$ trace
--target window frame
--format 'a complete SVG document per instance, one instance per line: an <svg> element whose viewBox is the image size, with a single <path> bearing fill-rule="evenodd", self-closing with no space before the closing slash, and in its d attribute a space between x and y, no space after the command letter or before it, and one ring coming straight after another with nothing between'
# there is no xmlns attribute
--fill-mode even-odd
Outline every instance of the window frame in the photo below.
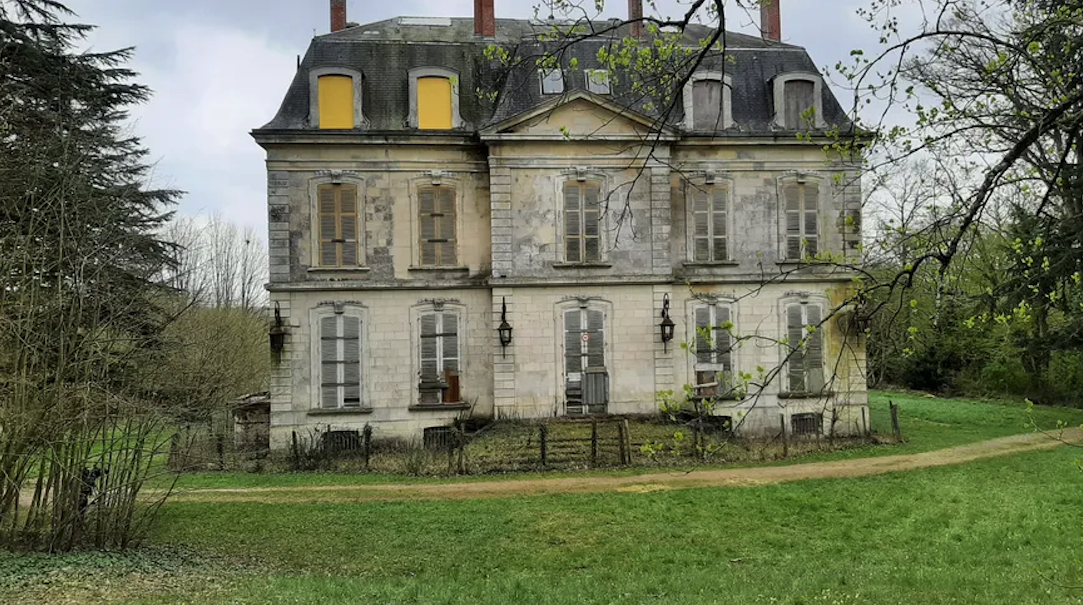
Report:
<svg viewBox="0 0 1083 605"><path fill-rule="evenodd" d="M340 129L321 129L320 124L319 85L319 78L326 76L341 76L351 78L353 83L354 124L350 130L363 129L369 126L363 110L364 75L361 71L344 67L326 67L309 70L309 94L310 98L309 119L309 126L318 130L342 130Z"/></svg>
<svg viewBox="0 0 1083 605"><path fill-rule="evenodd" d="M602 338L601 352L603 363L607 399L603 411L594 413L607 413L613 402L612 384L616 384L615 377L618 369L614 366L613 351L612 328L613 314L612 305L609 301L593 298L567 300L559 303L553 316L557 344L556 351L556 367L560 369L556 373L557 389L565 415L593 415L582 398L577 406L584 409L578 414L569 413L567 350L566 314L575 310L584 314L580 317L581 334L584 325L590 326L588 312L600 312L602 319L602 327L600 331ZM580 378L581 397L585 395L584 378L587 373L584 368ZM589 365L589 350L586 357ZM580 359L584 358L581 348Z"/></svg>
<svg viewBox="0 0 1083 605"><path fill-rule="evenodd" d="M735 301L728 299L706 300L693 299L689 301L688 325L689 333L687 342L694 343L695 350L689 355L692 387L695 395L702 397L727 398L734 388L738 357L736 344L734 341L737 323L737 311ZM712 361L703 363L699 357L699 326L697 315L703 309L709 309L708 322L715 331L728 321L733 327L727 331L730 347L724 352L717 350L717 336L712 344ZM699 372L715 372L716 380L712 383L699 383ZM729 320L718 322L719 309L725 309L729 316ZM730 375L728 384L718 379L725 371ZM716 388L714 393L705 392L711 387Z"/></svg>
<svg viewBox="0 0 1083 605"><path fill-rule="evenodd" d="M358 303L336 303L321 303L311 310L309 319L311 356L310 370L312 379L310 410L328 413L362 413L371 411L371 395L369 391L367 352L369 340L368 335L368 309ZM344 401L345 385L339 385L338 406L333 408L323 406L323 392L324 380L322 364L323 345L322 324L323 320L329 317L349 318L358 320L359 350L358 354L360 402L357 406L346 406Z"/></svg>
<svg viewBox="0 0 1083 605"><path fill-rule="evenodd" d="M800 175L780 179L778 190L778 220L780 249L779 254L780 261L784 263L802 263L826 250L824 228L824 212L826 193L825 181L817 177ZM788 190L795 187L799 188L800 194L798 215L799 215L800 256L791 258L789 240L792 236L789 232ZM815 253L809 256L808 216L811 212L816 218ZM810 187L816 187L817 193L815 205L810 209L807 192Z"/></svg>
<svg viewBox="0 0 1083 605"><path fill-rule="evenodd" d="M733 213L734 183L732 179L721 177L706 177L685 182L686 224L686 262L691 265L733 264ZM717 258L715 245L717 238L714 233L716 225L715 217L716 211L713 195L709 197L708 222L709 260L696 259L696 240L701 239L696 232L696 213L695 198L698 192L705 190L713 192L720 189L726 191L725 226L725 242L724 259Z"/></svg>
<svg viewBox="0 0 1083 605"><path fill-rule="evenodd" d="M607 182L601 175L585 174L572 178L558 180L559 254L558 264L572 266L593 266L604 265L607 259L606 224L607 213L604 202L606 198ZM598 256L593 260L586 260L586 212L583 193L588 185L595 185L598 190L597 230ZM579 217L579 235L570 237L568 228L566 190L569 185L577 186L580 190L578 213ZM580 260L570 260L568 254L568 240L576 236L579 241Z"/></svg>
<svg viewBox="0 0 1083 605"><path fill-rule="evenodd" d="M813 83L813 99L814 119L811 125L812 129L819 130L825 129L827 125L823 113L823 80L820 74L809 72L791 72L778 75L773 80L772 86L773 90L773 123L776 128L787 130L806 130L809 125L791 125L786 123L785 116L785 84L794 81L807 81Z"/></svg>
<svg viewBox="0 0 1083 605"><path fill-rule="evenodd" d="M781 346L781 359L784 363L781 374L784 383L780 393L788 397L803 398L813 398L828 395L828 378L825 349L826 339L824 334L828 327L828 322L824 321L826 305L824 301L817 298L801 298L780 301L780 318L782 338L787 339L787 343ZM789 320L789 311L796 307L801 308L801 332L803 344L801 356L802 368L801 378L803 389L794 389L793 378L791 370L794 357L791 353L795 350L795 343L790 342L791 330ZM820 387L809 389L809 372L814 369L808 363L809 325L816 327L814 338L819 349L820 363ZM814 324L810 324L808 310L815 307L818 311L820 320Z"/></svg>
<svg viewBox="0 0 1083 605"><path fill-rule="evenodd" d="M471 127L461 118L460 107L460 74L453 70L441 67L428 66L409 69L408 74L409 113L407 119L407 123L410 128L419 129L418 80L422 78L444 78L448 80L451 86L451 107L452 123L451 130L458 130ZM443 129L427 129L426 132L443 132Z"/></svg>
<svg viewBox="0 0 1083 605"><path fill-rule="evenodd" d="M310 211L309 245L310 243L309 266L310 271L363 271L367 269L367 245L365 229L366 223L363 210L366 197L366 181L358 175L324 171L326 172L309 180ZM352 186L356 188L357 194L355 209L357 252L355 265L323 265L321 251L322 243L320 201L320 189L327 185L338 186L336 185Z"/></svg>
<svg viewBox="0 0 1083 605"><path fill-rule="evenodd" d="M539 68L537 72L539 77L540 91L543 96L552 96L564 94L567 88L564 70L560 67L554 67L552 68ZM549 76L555 73L560 76L557 81L560 89L552 92L546 91L546 82L550 80Z"/></svg>
<svg viewBox="0 0 1083 605"><path fill-rule="evenodd" d="M612 94L612 82L610 76L610 71L605 69L584 69L585 86L588 92L594 94L607 96ZM595 80L597 74L604 74L604 81Z"/></svg>
<svg viewBox="0 0 1083 605"><path fill-rule="evenodd" d="M735 125L732 113L732 89L733 83L732 76L723 72L706 70L693 73L685 83L682 92L682 97L684 112L684 118L682 126L685 130L694 131L694 91L695 83L701 81L719 81L722 86L722 114L718 129L714 131L732 129Z"/></svg>
<svg viewBox="0 0 1083 605"><path fill-rule="evenodd" d="M448 271L462 270L466 267L462 256L464 251L462 246L464 225L463 212L465 205L464 197L467 191L460 179L451 177L444 173L432 173L409 181L411 239L410 270ZM455 223L455 247L456 265L422 265L421 236L421 190L431 187L442 187L451 189L454 193Z"/></svg>
<svg viewBox="0 0 1083 605"><path fill-rule="evenodd" d="M462 378L467 375L467 359L465 353L467 349L467 308L459 304L445 303L425 303L412 307L411 312L411 343L413 348L412 361L414 365L411 408L437 409L452 408L464 405L465 397ZM429 378L422 373L425 362L423 344L423 322L425 317L434 315L440 317L454 317L457 340L456 347L459 383L459 401L443 402L445 389L450 386L442 381L445 357L444 344L443 340L447 335L443 318L438 328L436 349L439 382L425 381ZM422 398L425 392L440 391L440 403L423 402Z"/></svg>

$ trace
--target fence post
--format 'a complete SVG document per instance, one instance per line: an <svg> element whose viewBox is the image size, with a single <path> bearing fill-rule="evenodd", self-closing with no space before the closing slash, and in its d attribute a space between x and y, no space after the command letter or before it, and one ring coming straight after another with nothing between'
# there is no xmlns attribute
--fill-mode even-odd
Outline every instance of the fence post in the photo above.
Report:
<svg viewBox="0 0 1083 605"><path fill-rule="evenodd" d="M626 464L631 466L633 454L631 446L630 427L627 419L623 419L622 424L624 428L625 447L626 455Z"/></svg>
<svg viewBox="0 0 1083 605"><path fill-rule="evenodd" d="M898 412L899 408L897 404L889 402L893 430L897 442L902 442L903 440Z"/></svg>
<svg viewBox="0 0 1083 605"><path fill-rule="evenodd" d="M866 407L861 407L862 419L862 433L863 437L867 439L869 436L869 430L867 420L867 412Z"/></svg>
<svg viewBox="0 0 1083 605"><path fill-rule="evenodd" d="M299 457L298 440L296 431L292 431L292 441L291 450L294 466L294 470L298 470L300 465Z"/></svg>
<svg viewBox="0 0 1083 605"><path fill-rule="evenodd" d="M619 459L620 465L625 465L627 456L626 445L626 426L624 421L618 421Z"/></svg>
<svg viewBox="0 0 1083 605"><path fill-rule="evenodd" d="M788 459L788 439L786 427L785 414L781 413L779 415L780 422L781 436L783 447L783 457Z"/></svg>
<svg viewBox="0 0 1083 605"><path fill-rule="evenodd" d="M458 455L458 474L465 474L465 446L466 442L465 435L465 428L459 425L457 433Z"/></svg>
<svg viewBox="0 0 1083 605"><path fill-rule="evenodd" d="M370 424L366 424L363 430L363 439L364 457L365 469L370 471L371 442L372 436L372 428Z"/></svg>
<svg viewBox="0 0 1083 605"><path fill-rule="evenodd" d="M224 435L220 434L216 436L216 450L218 461L218 468L221 472L225 469L224 450Z"/></svg>
<svg viewBox="0 0 1083 605"><path fill-rule="evenodd" d="M544 467L547 465L548 443L548 428L546 424L543 423L539 425L539 435L540 457L541 463Z"/></svg>
<svg viewBox="0 0 1083 605"><path fill-rule="evenodd" d="M591 463L592 467L596 467L598 463L598 429L597 420L592 420L591 425L592 432L591 435Z"/></svg>

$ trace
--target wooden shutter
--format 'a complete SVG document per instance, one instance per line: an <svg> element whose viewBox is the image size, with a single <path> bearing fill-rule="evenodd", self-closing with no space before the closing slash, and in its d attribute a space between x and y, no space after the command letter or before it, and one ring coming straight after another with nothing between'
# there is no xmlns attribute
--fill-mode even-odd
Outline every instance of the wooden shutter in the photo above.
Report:
<svg viewBox="0 0 1083 605"><path fill-rule="evenodd" d="M710 231L711 223L709 194L706 190L696 187L692 196L693 208L693 260L697 262L709 262L711 258L711 242Z"/></svg>
<svg viewBox="0 0 1083 605"><path fill-rule="evenodd" d="M818 254L819 247L818 242L819 238L818 221L819 195L819 189L816 184L810 183L803 186L804 202L803 206L804 214L804 225L803 240L805 247L804 252L805 256L814 256Z"/></svg>
<svg viewBox="0 0 1083 605"><path fill-rule="evenodd" d="M787 332L789 360L788 365L788 391L795 393L802 393L806 391L805 380L805 351L801 346L804 335L804 324L801 304L794 304L787 307Z"/></svg>
<svg viewBox="0 0 1083 605"><path fill-rule="evenodd" d="M589 339L587 345L587 368L605 368L604 335L604 312L600 310L587 310L587 333Z"/></svg>
<svg viewBox="0 0 1083 605"><path fill-rule="evenodd" d="M443 393L443 402L448 403L457 403L461 401L461 395L459 391L460 361L460 345L458 319L458 315L454 313L441 313L442 324L440 337L441 345L441 369L446 387Z"/></svg>
<svg viewBox="0 0 1083 605"><path fill-rule="evenodd" d="M600 221L601 217L600 196L600 187L595 184L584 184L583 189L583 261L589 263L601 261L600 236Z"/></svg>
<svg viewBox="0 0 1083 605"><path fill-rule="evenodd" d="M569 263L578 263L583 261L582 240L583 235L580 190L578 183L565 183L564 193L565 261Z"/></svg>
<svg viewBox="0 0 1083 605"><path fill-rule="evenodd" d="M436 190L432 187L424 187L419 190L420 258L420 265L425 266L434 266L437 262L437 246L436 242L437 234L437 220L435 216L436 200Z"/></svg>
<svg viewBox="0 0 1083 605"><path fill-rule="evenodd" d="M421 315L420 322L421 351L420 351L422 382L438 382L440 377L439 364L439 353L440 345L438 337L438 327L439 315L432 313Z"/></svg>
<svg viewBox="0 0 1083 605"><path fill-rule="evenodd" d="M352 76L329 75L319 77L317 81L318 109L319 129L351 129L355 128L354 119L355 115L354 86Z"/></svg>
<svg viewBox="0 0 1083 605"><path fill-rule="evenodd" d="M722 126L723 100L723 82L716 80L698 80L693 83L693 126L694 130L713 131L720 130Z"/></svg>
<svg viewBox="0 0 1083 605"><path fill-rule="evenodd" d="M806 80L791 80L784 84L783 99L785 127L791 129L802 129L810 126L804 115L805 112L814 106L814 98L815 86L813 82Z"/></svg>
<svg viewBox="0 0 1083 605"><path fill-rule="evenodd" d="M338 383L339 359L338 316L330 316L321 318L319 323L320 337L320 344L319 348L320 362L321 407L327 409L334 409L340 406Z"/></svg>
<svg viewBox="0 0 1083 605"><path fill-rule="evenodd" d="M817 393L823 390L824 384L823 330L821 324L821 311L819 305L806 305L806 319L807 325L815 327L814 331L808 335L806 346L806 357L805 361L806 371L806 385L807 391Z"/></svg>
<svg viewBox="0 0 1083 605"><path fill-rule="evenodd" d="M712 220L711 227L712 244L711 249L712 253L711 260L719 262L728 260L728 248L727 244L728 230L728 198L729 190L725 187L716 187L713 192L711 211Z"/></svg>
<svg viewBox="0 0 1083 605"><path fill-rule="evenodd" d="M359 265L358 190L356 186L348 185L321 185L317 191L320 265L328 267L350 267Z"/></svg>
<svg viewBox="0 0 1083 605"><path fill-rule="evenodd" d="M318 218L320 249L320 266L337 266L338 259L336 242L337 236L337 188L333 185L321 185L318 189L318 204L319 214Z"/></svg>
<svg viewBox="0 0 1083 605"><path fill-rule="evenodd" d="M710 307L706 306L702 306L695 309L695 327L696 331L695 340L695 349L696 359L698 363L707 364L713 363L712 344L710 340L712 328L710 314Z"/></svg>
<svg viewBox="0 0 1083 605"><path fill-rule="evenodd" d="M343 407L361 407L362 402L361 391L362 380L361 367L361 335L360 331L361 323L359 318L353 316L343 315L341 319L342 323L342 334L341 381L343 388Z"/></svg>
<svg viewBox="0 0 1083 605"><path fill-rule="evenodd" d="M723 367L724 371L728 372L732 371L731 355L732 337L730 330L725 327L730 321L730 308L723 306L719 306L715 308L716 315L714 329L714 340L715 362Z"/></svg>
<svg viewBox="0 0 1083 605"><path fill-rule="evenodd" d="M582 332L582 321L581 310L574 309L564 312L565 375L566 379L566 396L569 401L580 401L582 396L582 382L583 362L581 336Z"/></svg>
<svg viewBox="0 0 1083 605"><path fill-rule="evenodd" d="M437 210L438 214L435 221L437 229L437 260L436 264L440 266L453 267L457 265L457 240L456 236L457 224L455 190L449 187L438 187L437 192Z"/></svg>
<svg viewBox="0 0 1083 605"><path fill-rule="evenodd" d="M802 258L802 243L801 222L802 218L801 205L801 193L799 185L789 185L784 188L785 206L784 217L785 225L786 259L791 260L797 260Z"/></svg>
<svg viewBox="0 0 1083 605"><path fill-rule="evenodd" d="M418 129L453 129L453 89L451 81L447 78L439 77L424 77L417 80L416 92L417 96L416 103L418 114Z"/></svg>

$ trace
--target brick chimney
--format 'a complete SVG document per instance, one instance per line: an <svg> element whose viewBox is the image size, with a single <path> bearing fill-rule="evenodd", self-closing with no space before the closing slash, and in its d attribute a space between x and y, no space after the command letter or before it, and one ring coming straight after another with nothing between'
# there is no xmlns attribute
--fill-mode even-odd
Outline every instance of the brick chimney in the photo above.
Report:
<svg viewBox="0 0 1083 605"><path fill-rule="evenodd" d="M496 34L494 0L475 0L474 18L475 24L475 34L479 36L493 38Z"/></svg>
<svg viewBox="0 0 1083 605"><path fill-rule="evenodd" d="M781 17L779 4L780 0L763 0L761 7L761 26L762 36L765 40L777 42L781 42Z"/></svg>
<svg viewBox="0 0 1083 605"><path fill-rule="evenodd" d="M331 32L337 32L347 28L347 0L330 0L331 16Z"/></svg>
<svg viewBox="0 0 1083 605"><path fill-rule="evenodd" d="M643 5L642 0L629 0L628 19L630 22L630 32L632 36L637 38L642 36L643 32L643 24L641 20L643 17Z"/></svg>

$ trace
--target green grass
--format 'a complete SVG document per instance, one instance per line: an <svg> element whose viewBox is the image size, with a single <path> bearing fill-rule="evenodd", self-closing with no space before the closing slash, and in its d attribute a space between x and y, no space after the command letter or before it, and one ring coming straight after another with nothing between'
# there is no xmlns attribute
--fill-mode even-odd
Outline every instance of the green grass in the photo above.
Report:
<svg viewBox="0 0 1083 605"><path fill-rule="evenodd" d="M886 439L891 433L888 400L900 405L900 418L906 444L861 446L805 455L776 463L784 464L885 455L917 453L1022 433L1029 431L1028 422L1032 420L1041 427L1054 428L1059 420L1077 426L1083 423L1083 410L1067 408L1035 407L1032 415L1027 414L1027 406L1021 401L928 398L912 394L873 392L870 397L871 424L878 435ZM435 483L483 481L537 476L537 473L511 473L500 475L480 475L461 477L411 477L400 475L369 473L283 473L269 474L228 472L184 473L177 482L177 489L202 489L268 487L287 487L397 483ZM654 466L637 468L594 471L552 472L544 476L632 475L658 471ZM729 466L750 466L744 463Z"/></svg>

